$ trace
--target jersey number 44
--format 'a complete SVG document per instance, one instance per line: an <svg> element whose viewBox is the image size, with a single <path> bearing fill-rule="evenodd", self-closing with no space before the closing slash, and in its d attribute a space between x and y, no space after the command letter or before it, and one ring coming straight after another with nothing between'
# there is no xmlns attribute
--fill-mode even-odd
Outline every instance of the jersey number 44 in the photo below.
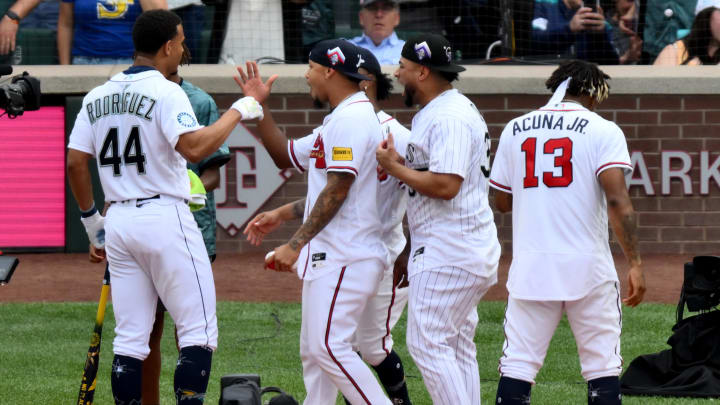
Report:
<svg viewBox="0 0 720 405"><path fill-rule="evenodd" d="M114 176L121 176L121 165L135 165L139 174L145 174L145 163L146 159L142 147L139 126L133 126L127 138L122 156L119 153L119 149L118 128L114 127L110 128L103 142L99 157L100 166L112 166Z"/></svg>

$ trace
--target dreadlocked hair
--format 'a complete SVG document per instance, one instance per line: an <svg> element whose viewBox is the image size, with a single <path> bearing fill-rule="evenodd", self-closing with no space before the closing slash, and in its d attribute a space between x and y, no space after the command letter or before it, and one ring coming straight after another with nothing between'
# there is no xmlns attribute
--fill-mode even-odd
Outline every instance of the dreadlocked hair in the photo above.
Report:
<svg viewBox="0 0 720 405"><path fill-rule="evenodd" d="M588 96L593 98L599 103L608 98L610 86L607 81L611 78L598 68L597 64L578 60L572 60L561 63L546 82L546 87L554 92L563 81L570 77L571 79L566 93L573 96Z"/></svg>

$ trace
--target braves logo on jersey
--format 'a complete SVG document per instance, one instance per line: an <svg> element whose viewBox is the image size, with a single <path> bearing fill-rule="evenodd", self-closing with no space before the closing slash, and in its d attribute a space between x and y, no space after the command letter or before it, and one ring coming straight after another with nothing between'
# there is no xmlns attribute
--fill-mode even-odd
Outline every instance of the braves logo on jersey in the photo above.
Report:
<svg viewBox="0 0 720 405"><path fill-rule="evenodd" d="M327 167L325 157L324 142L323 144L322 134L319 134L314 143L313 148L314 148L310 153L310 158L315 160L315 167L319 169L323 169Z"/></svg>

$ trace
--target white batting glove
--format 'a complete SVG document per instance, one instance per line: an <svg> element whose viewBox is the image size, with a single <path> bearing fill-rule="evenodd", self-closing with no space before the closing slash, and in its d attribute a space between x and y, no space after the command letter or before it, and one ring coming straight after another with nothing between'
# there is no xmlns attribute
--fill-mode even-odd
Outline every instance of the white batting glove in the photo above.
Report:
<svg viewBox="0 0 720 405"><path fill-rule="evenodd" d="M262 106L257 102L255 98L250 96L246 96L238 100L232 104L231 108L235 109L241 113L242 116L241 121L256 119L256 118L262 120L264 116Z"/></svg>
<svg viewBox="0 0 720 405"><path fill-rule="evenodd" d="M104 218L97 210L93 215L85 218L81 217L81 221L85 228L88 235L89 239L93 246L97 248L103 248L105 241Z"/></svg>

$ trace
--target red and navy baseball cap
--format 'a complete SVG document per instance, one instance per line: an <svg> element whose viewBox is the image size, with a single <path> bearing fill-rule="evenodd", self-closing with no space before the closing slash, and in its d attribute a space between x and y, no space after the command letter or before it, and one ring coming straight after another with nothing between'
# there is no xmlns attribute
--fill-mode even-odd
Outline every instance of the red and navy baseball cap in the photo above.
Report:
<svg viewBox="0 0 720 405"><path fill-rule="evenodd" d="M371 80L366 76L358 73L358 69L361 65L361 53L357 46L343 39L333 39L318 42L310 51L309 60L319 64L333 69L341 73L346 76L359 80Z"/></svg>
<svg viewBox="0 0 720 405"><path fill-rule="evenodd" d="M428 67L434 70L444 72L461 72L467 69L454 63L452 59L453 51L450 42L441 35L429 33L422 33L408 39L402 49L401 56L411 61Z"/></svg>

